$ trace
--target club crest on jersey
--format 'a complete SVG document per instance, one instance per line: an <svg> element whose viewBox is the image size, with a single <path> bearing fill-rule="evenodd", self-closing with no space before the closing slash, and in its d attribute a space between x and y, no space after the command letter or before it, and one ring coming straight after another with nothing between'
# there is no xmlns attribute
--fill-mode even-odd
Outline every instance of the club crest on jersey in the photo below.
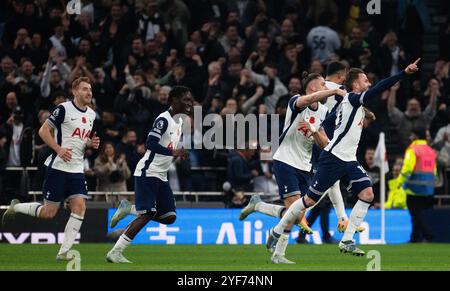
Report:
<svg viewBox="0 0 450 291"><path fill-rule="evenodd" d="M81 132L80 128L76 128L72 134L71 138L72 137L77 137L81 139L86 139L90 137L91 131L90 130L82 129L82 131Z"/></svg>
<svg viewBox="0 0 450 291"><path fill-rule="evenodd" d="M158 129L162 129L164 125L164 121L162 120L161 120L157 122L156 126Z"/></svg>

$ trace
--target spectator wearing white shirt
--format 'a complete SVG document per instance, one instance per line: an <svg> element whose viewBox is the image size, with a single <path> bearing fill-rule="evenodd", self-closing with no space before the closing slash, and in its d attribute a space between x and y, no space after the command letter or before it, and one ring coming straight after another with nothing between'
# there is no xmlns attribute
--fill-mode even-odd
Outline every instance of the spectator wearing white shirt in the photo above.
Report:
<svg viewBox="0 0 450 291"><path fill-rule="evenodd" d="M319 18L319 25L311 29L307 36L307 45L311 50L311 60L319 59L322 64L326 64L329 60L331 55L341 48L341 42L338 35L336 31L330 28L332 18L329 17L328 13L323 13Z"/></svg>

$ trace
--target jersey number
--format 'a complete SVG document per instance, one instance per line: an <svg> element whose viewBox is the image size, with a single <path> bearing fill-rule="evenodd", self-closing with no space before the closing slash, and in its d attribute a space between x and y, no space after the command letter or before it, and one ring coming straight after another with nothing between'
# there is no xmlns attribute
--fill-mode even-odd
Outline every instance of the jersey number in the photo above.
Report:
<svg viewBox="0 0 450 291"><path fill-rule="evenodd" d="M326 48L325 37L326 36L317 36L317 35L313 37L313 44L314 44L313 48L314 50L318 49L323 50Z"/></svg>

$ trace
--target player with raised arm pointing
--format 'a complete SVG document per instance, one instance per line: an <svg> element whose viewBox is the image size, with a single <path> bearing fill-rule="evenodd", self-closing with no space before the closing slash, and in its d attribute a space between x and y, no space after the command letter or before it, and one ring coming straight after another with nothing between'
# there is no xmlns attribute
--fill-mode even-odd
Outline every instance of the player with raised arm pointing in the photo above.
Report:
<svg viewBox="0 0 450 291"><path fill-rule="evenodd" d="M266 247L270 250L275 244L283 242L279 238L307 207L313 206L330 187L339 179L348 185L347 189L359 198L352 210L347 228L339 245L339 251L359 256L365 255L364 251L356 247L353 237L356 230L363 220L374 197L371 181L367 174L356 159L356 152L360 139L363 125L364 113L363 105L405 77L418 71L417 64L420 58L399 73L381 81L369 89L371 84L364 72L359 69L352 69L347 73L346 86L351 93L347 94L337 108L337 113L333 138L330 142L324 132L313 130L317 142L324 147L318 162L318 168L306 195L292 204L277 226L269 231L269 236Z"/></svg>
<svg viewBox="0 0 450 291"><path fill-rule="evenodd" d="M326 118L328 108L319 102L331 96L338 95L346 95L346 91L338 88L326 89L324 78L319 73L308 74L305 72L302 85L306 94L302 95L295 95L290 99L283 131L280 137L279 146L273 157L274 161L274 171L279 189L279 194L284 203L284 207L279 205L262 202L258 195L254 195L247 206L241 211L240 220L244 219L251 213L255 211L272 216L281 218L289 207L303 195L305 195L310 183L311 175L314 140L303 131L297 130L297 125L300 121L307 120L319 128L321 123ZM300 224L300 216L298 220L291 221L284 231L282 238L283 244L287 244L289 235L294 223ZM287 264L291 263L282 254L272 258L272 262L276 264Z"/></svg>

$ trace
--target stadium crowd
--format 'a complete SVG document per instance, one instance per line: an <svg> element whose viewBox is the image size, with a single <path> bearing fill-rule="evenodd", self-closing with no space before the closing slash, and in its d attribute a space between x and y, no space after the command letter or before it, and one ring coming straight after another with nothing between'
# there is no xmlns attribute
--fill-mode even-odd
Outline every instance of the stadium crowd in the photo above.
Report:
<svg viewBox="0 0 450 291"><path fill-rule="evenodd" d="M67 1L9 0L0 3L0 193L6 193L0 200L3 205L21 190L17 187L23 178L18 172L4 170L12 166L37 166L39 170L34 176L30 188L40 190L45 169L43 163L50 152L37 133L40 126L59 104L71 98L70 85L75 78L85 76L91 80L94 100L91 106L97 113L95 130L103 143L99 152L90 150L86 152L85 169L90 191L133 190L132 176L137 163L144 153L146 136L155 118L168 107L168 95L173 85L184 85L191 88L197 104L202 107L203 114L280 114L280 133L290 96L302 92L301 72L305 71L326 74L326 65L332 61L341 61L349 67L363 68L372 83L396 73L422 54L422 33L431 25L424 1L382 1L384 15L368 15L360 1L308 0L162 0L82 1L80 14L69 14L66 10ZM450 24L448 20L440 34L440 56L436 61L432 74L425 76L419 74L383 93L378 100L367 106L375 113L376 121L365 125L358 154L359 159L369 173L376 187L379 182L378 170L373 164L373 153L381 131L387 132L388 142L398 145L389 155L393 175L398 175L399 159L410 142L409 135L414 128L428 128L428 140L438 153L439 168L450 167L450 85L449 80ZM246 186L246 191L256 190L272 191L275 184L269 162L260 161L259 156L266 148L239 154L235 151L189 149L189 161L175 161L170 182L174 190L193 191L221 191L223 181L237 181L235 187ZM228 177L218 177L219 183L213 179L210 172L192 170L200 166L228 167ZM202 133L208 128L194 128L192 143L201 143ZM241 205L243 197L235 197L231 205Z"/></svg>

